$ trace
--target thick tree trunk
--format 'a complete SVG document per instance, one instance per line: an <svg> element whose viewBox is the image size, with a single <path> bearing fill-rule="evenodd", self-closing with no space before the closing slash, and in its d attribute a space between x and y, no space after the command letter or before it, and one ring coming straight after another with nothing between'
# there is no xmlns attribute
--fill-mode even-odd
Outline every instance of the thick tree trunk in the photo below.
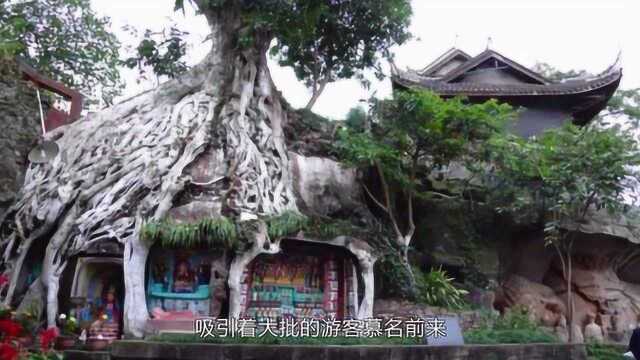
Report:
<svg viewBox="0 0 640 360"><path fill-rule="evenodd" d="M125 243L123 266L124 280L125 284L124 319L124 332L138 338L143 336L148 318L148 312L145 291L145 272L146 262L149 251L148 243L146 244L137 237Z"/></svg>
<svg viewBox="0 0 640 360"><path fill-rule="evenodd" d="M20 270L23 261L13 248L20 247L20 253L27 253L30 243L25 241L49 223L57 226L47 246L42 281L46 289L48 325L54 326L58 310L59 278L67 259L85 250L95 242L114 239L125 245L124 269L126 298L124 307L127 333L138 337L142 335L147 317L144 283L146 261L151 244L141 242L140 232L143 221L159 221L165 217L175 198L192 179L185 170L207 147L224 160L219 170L226 175L225 180L202 189L207 196L220 202L223 214L242 220L271 215L286 211L297 211L282 128L287 119L268 71L266 54L271 38L268 34L255 33L253 46L241 49L235 40L243 24L237 10L226 8L218 11L203 10L211 25L213 48L205 60L179 79L163 84L157 89L134 97L112 108L47 134L48 138L57 141L61 153L49 164L31 165L20 198L0 227L0 233L14 240L0 243L8 258L2 268L3 273ZM10 301L12 296L4 293L4 302Z"/></svg>
<svg viewBox="0 0 640 360"><path fill-rule="evenodd" d="M569 329L568 334L568 339L569 343L573 343L575 341L574 326L574 307L572 293L572 258L571 254L572 250L572 241L570 241L567 247L566 271L567 301L567 309L568 325Z"/></svg>
<svg viewBox="0 0 640 360"><path fill-rule="evenodd" d="M358 261L362 274L364 286L364 292L362 301L359 305L356 317L363 320L366 319L373 318L373 312L375 288L374 273L374 266L378 258L370 251L354 245L354 243L350 243L348 247L351 252L355 255Z"/></svg>
<svg viewBox="0 0 640 360"><path fill-rule="evenodd" d="M250 240L252 242L252 246L249 250L236 255L230 266L228 281L230 291L229 298L229 318L236 319L240 318L242 310L241 301L241 292L242 276L244 271L251 261L261 254L277 254L280 250L280 244L279 240L272 242L268 239L266 224L261 221L256 232L255 232Z"/></svg>
<svg viewBox="0 0 640 360"><path fill-rule="evenodd" d="M401 248L399 252L400 252L400 258L403 265L407 274L408 279L409 283L409 287L407 296L412 299L416 298L418 293L417 284L414 272L410 262L408 253L409 249L409 241L406 240L408 239L404 237L397 240Z"/></svg>
<svg viewBox="0 0 640 360"><path fill-rule="evenodd" d="M329 81L329 77L325 77L320 81L320 85L318 87L314 87L313 91L312 96L305 107L306 110L311 111L321 94L323 93L325 88Z"/></svg>

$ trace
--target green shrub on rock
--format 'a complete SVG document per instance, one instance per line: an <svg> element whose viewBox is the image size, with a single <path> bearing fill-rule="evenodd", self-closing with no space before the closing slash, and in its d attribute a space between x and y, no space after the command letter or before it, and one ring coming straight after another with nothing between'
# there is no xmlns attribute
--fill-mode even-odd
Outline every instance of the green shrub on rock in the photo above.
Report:
<svg viewBox="0 0 640 360"><path fill-rule="evenodd" d="M516 307L511 309L502 316L497 316L487 313L480 326L477 328L469 330L464 333L465 342L471 344L510 344L533 343L553 343L558 342L556 336L550 333L531 320L528 313L525 308Z"/></svg>
<svg viewBox="0 0 640 360"><path fill-rule="evenodd" d="M453 283L454 279L450 277L442 268L434 269L426 273L421 272L418 268L413 268L416 275L417 297L417 301L424 304L452 309L459 309L465 306L466 303L464 297L468 293L466 290L457 288Z"/></svg>

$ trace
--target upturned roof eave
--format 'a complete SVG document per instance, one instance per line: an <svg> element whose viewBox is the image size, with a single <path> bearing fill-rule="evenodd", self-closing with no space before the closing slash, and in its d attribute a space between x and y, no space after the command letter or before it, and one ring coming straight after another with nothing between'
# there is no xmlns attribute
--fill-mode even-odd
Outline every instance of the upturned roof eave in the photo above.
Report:
<svg viewBox="0 0 640 360"><path fill-rule="evenodd" d="M391 78L393 85L405 88L417 88L425 90L430 90L441 95L448 96L462 95L460 96L494 97L535 96L544 96L575 95L595 91L613 84L620 81L622 74L621 68L591 79L569 83L554 83L545 85L529 84L496 85L479 83L449 83L431 78L423 78L416 74L412 74L411 79L403 73L394 74Z"/></svg>

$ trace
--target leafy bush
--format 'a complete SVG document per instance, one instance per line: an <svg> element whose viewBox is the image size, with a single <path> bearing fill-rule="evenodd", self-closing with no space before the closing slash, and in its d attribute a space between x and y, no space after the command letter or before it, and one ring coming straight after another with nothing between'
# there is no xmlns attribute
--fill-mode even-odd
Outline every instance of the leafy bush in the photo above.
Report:
<svg viewBox="0 0 640 360"><path fill-rule="evenodd" d="M465 332L464 337L466 343L471 344L512 344L535 343L552 343L557 342L557 338L553 335L540 329L533 330L525 329L502 330L486 329L476 329Z"/></svg>
<svg viewBox="0 0 640 360"><path fill-rule="evenodd" d="M511 309L502 316L496 316L491 313L486 313L479 327L474 329L469 330L464 333L465 342L471 344L499 344L522 343L551 343L558 342L558 339L552 334L539 327L535 322L531 320L525 308L516 307Z"/></svg>
<svg viewBox="0 0 640 360"><path fill-rule="evenodd" d="M382 297L390 298L399 297L397 298L409 299L411 292L411 284L407 270L400 262L396 253L392 254L388 254L379 260L376 264L377 272L376 277L380 279L382 283L380 287L382 293Z"/></svg>
<svg viewBox="0 0 640 360"><path fill-rule="evenodd" d="M533 321L532 321L526 308L522 306L516 306L511 308L502 316L492 316L491 313L485 316L484 321L485 323L489 322L495 330L536 330L539 326Z"/></svg>
<svg viewBox="0 0 640 360"><path fill-rule="evenodd" d="M590 360L621 360L626 359L621 355L626 351L624 346L606 344L588 343L586 347L588 358Z"/></svg>
<svg viewBox="0 0 640 360"><path fill-rule="evenodd" d="M414 274L416 278L417 294L417 302L425 304L453 309L458 309L465 306L464 296L468 293L466 290L457 288L453 283L454 279L448 276L446 272L442 268L434 269L427 273L423 273L420 269L414 267Z"/></svg>

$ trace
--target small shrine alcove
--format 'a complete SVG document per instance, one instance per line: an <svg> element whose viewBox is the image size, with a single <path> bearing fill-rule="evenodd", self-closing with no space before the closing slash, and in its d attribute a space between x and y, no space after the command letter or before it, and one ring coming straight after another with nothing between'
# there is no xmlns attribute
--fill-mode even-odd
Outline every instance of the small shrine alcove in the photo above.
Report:
<svg viewBox="0 0 640 360"><path fill-rule="evenodd" d="M313 242L289 239L284 239L281 243L281 251L276 254L260 254L244 270L241 283L241 317L252 318L261 321L267 318L274 321L281 318L314 318L318 319L331 318L342 319L356 317L358 300L358 282L357 260L345 248Z"/></svg>
<svg viewBox="0 0 640 360"><path fill-rule="evenodd" d="M157 244L151 250L147 264L147 304L150 315L149 325L151 330L159 332L171 330L176 331L193 331L193 318L209 316L221 316L222 302L226 297L226 290L224 280L226 269L225 257L222 252L204 248L182 249L164 248Z"/></svg>
<svg viewBox="0 0 640 360"><path fill-rule="evenodd" d="M124 288L124 279L121 257L86 256L77 258L71 290L70 300L71 304L70 314L77 318L81 327L88 330L88 338L99 338L109 340L117 339L122 334L123 326Z"/></svg>

